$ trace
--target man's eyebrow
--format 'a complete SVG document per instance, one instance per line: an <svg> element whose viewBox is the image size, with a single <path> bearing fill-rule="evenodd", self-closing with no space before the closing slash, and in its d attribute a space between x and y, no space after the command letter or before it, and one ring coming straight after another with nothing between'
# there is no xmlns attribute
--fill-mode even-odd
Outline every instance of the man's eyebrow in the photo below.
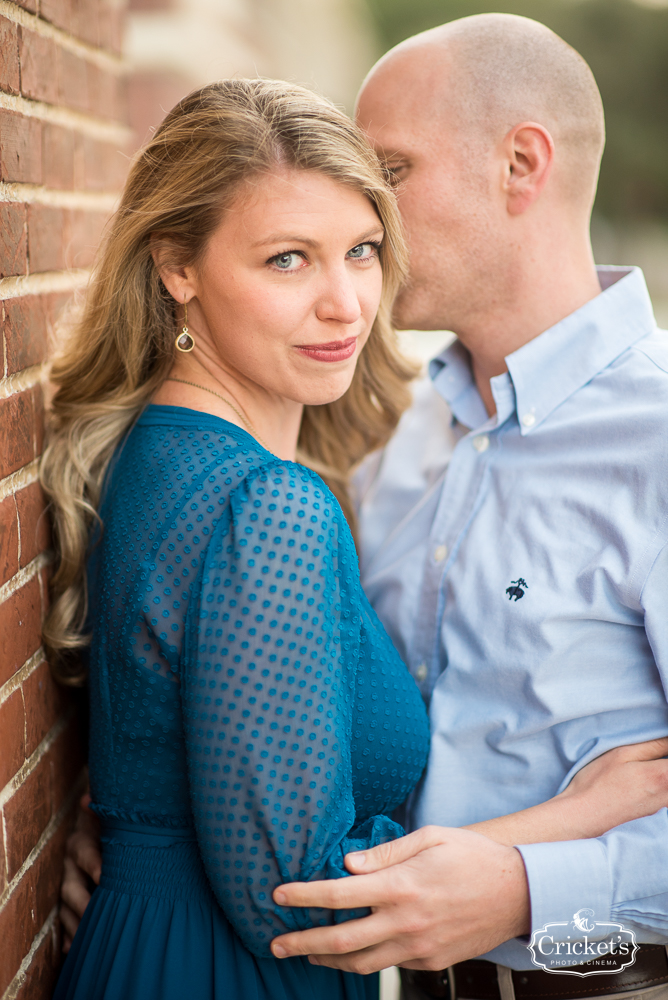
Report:
<svg viewBox="0 0 668 1000"><path fill-rule="evenodd" d="M299 243L314 248L318 248L321 244L317 241L305 236L293 233L275 233L253 244L253 248L272 245L278 243ZM384 234L384 228L380 222L355 239L351 246L359 245L372 236L379 234Z"/></svg>

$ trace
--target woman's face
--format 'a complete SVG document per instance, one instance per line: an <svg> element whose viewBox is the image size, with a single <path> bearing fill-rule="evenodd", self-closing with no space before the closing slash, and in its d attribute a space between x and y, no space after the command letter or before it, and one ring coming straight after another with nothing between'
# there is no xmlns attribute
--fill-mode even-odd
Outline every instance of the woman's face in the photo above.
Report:
<svg viewBox="0 0 668 1000"><path fill-rule="evenodd" d="M229 373L272 394L304 404L324 404L341 396L350 385L358 357L367 339L380 302L383 281L378 249L385 233L374 208L364 195L315 171L287 170L254 178L226 212L210 240L203 259L196 270L186 269L194 299L188 303L188 322L199 346Z"/></svg>

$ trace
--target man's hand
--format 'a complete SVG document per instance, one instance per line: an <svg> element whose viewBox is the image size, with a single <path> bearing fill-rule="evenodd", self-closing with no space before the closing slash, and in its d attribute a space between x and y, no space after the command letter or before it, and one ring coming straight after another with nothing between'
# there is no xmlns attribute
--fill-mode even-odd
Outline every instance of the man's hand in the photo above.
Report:
<svg viewBox="0 0 668 1000"><path fill-rule="evenodd" d="M63 942L63 952L67 953L71 946L72 940L91 896L90 879L95 885L99 883L101 872L100 836L98 819L89 809L90 795L86 794L82 798L75 828L67 842L61 887L61 895L60 918L64 929Z"/></svg>
<svg viewBox="0 0 668 1000"><path fill-rule="evenodd" d="M277 958L309 954L311 963L366 974L394 965L415 969L437 970L486 952L507 940L530 931L529 891L522 859L517 850L494 842L470 830L427 826L401 839L346 857L346 867L357 877L306 883L295 882L278 887L273 894L274 901L283 906L341 908L372 907L372 915L337 925L286 934L273 940L272 951Z"/></svg>

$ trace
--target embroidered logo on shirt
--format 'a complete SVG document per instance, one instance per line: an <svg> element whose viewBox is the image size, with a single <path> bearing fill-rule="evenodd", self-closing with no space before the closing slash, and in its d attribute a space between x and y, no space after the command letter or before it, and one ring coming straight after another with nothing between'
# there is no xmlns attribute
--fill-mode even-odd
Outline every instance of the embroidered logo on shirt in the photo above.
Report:
<svg viewBox="0 0 668 1000"><path fill-rule="evenodd" d="M505 593L509 596L509 600L515 599L516 602L523 597L526 589L529 589L527 582L522 578L520 578L515 581L511 581L511 585L506 589Z"/></svg>

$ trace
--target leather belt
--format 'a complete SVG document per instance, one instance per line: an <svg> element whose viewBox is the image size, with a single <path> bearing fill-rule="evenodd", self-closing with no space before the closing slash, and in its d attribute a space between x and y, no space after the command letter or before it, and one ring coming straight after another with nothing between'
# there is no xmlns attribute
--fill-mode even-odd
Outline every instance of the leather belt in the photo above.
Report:
<svg viewBox="0 0 668 1000"><path fill-rule="evenodd" d="M618 973L601 973L586 978L557 975L540 970L511 971L516 1000L567 1000L572 997L590 997L637 991L668 983L668 961L664 945L640 945L634 964ZM419 989L429 997L450 1000L501 1000L496 964L485 960L469 960L438 972L402 970L402 978ZM587 971L588 964L573 966L573 972ZM450 994L450 978L454 980L455 997Z"/></svg>

